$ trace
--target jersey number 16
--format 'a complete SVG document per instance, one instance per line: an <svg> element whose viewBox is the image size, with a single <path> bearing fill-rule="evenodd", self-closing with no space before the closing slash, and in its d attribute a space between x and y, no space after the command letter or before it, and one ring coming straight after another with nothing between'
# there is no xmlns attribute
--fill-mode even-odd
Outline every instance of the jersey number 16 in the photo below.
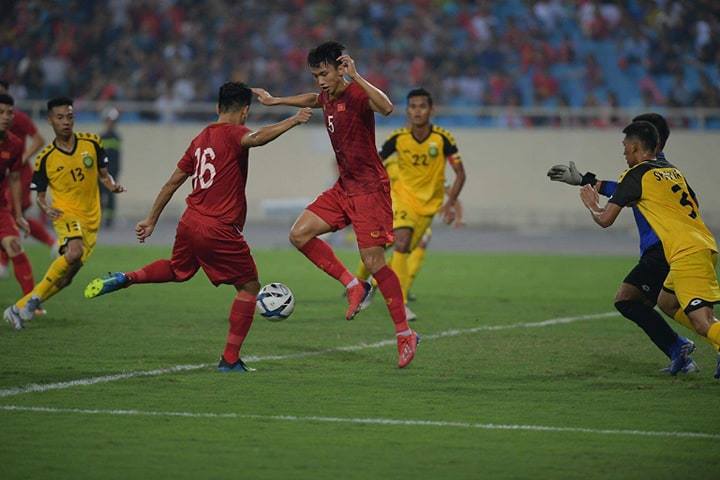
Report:
<svg viewBox="0 0 720 480"><path fill-rule="evenodd" d="M204 148L206 149L197 148L195 152L196 161L194 173L192 177L192 184L193 190L199 186L202 189L206 189L212 186L216 172L214 165L210 162L216 158L215 151L211 148Z"/></svg>

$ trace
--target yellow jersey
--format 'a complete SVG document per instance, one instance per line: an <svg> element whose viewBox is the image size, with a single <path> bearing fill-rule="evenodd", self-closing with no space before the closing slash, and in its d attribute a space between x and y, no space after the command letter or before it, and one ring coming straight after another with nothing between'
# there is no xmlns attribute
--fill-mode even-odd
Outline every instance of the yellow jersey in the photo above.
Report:
<svg viewBox="0 0 720 480"><path fill-rule="evenodd" d="M99 229L101 214L99 187L99 169L107 167L108 160L102 145L100 137L91 133L75 133L75 146L72 151L67 152L57 147L54 142L43 149L36 158L31 189L41 193L50 189L52 198L52 206L62 211L64 218L77 220L90 229Z"/></svg>
<svg viewBox="0 0 720 480"><path fill-rule="evenodd" d="M410 128L402 128L394 131L381 147L380 155L387 165L389 159L393 155L398 166L389 165L397 171L392 171L388 167L388 173L397 177L393 184L393 193L413 207L416 213L423 215L434 215L442 206L445 193L445 164L446 160L455 164L461 162L457 146L453 137L448 131L435 125L431 125L430 134L424 139L415 139Z"/></svg>
<svg viewBox="0 0 720 480"><path fill-rule="evenodd" d="M680 171L663 158L659 158L643 162L625 171L620 177L616 191L609 201L620 206L636 205L662 242L666 259L670 263L689 254L707 249L717 252L717 245L713 236L704 223L701 217L697 197Z"/></svg>

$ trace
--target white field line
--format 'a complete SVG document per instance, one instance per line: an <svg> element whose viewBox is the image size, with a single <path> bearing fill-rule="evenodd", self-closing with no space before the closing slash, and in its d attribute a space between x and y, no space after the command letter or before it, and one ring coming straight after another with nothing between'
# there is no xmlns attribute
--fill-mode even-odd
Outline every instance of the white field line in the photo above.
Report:
<svg viewBox="0 0 720 480"><path fill-rule="evenodd" d="M273 421L354 424L388 426L433 427L467 429L545 432L578 433L601 435L617 435L676 438L687 438L720 440L720 434L696 432L670 431L652 431L617 429L598 429L578 427L560 427L537 425L499 424L408 419L368 418L353 418L310 416L278 415L265 415L230 413L215 413L131 410L113 409L90 409L3 405L0 410L4 411L15 412L94 415L164 417L177 417L211 419L244 419Z"/></svg>
<svg viewBox="0 0 720 480"><path fill-rule="evenodd" d="M43 384L29 384L24 386L0 389L0 398L14 396L27 393L43 392L116 381L140 377L149 377L208 368L215 364L195 364L193 365L178 365L171 367L145 371L134 371L62 382ZM537 328L607 318L617 316L618 312L608 312L604 313L556 318L538 322L517 323L513 324L480 326L474 328L449 330L433 334L422 335L422 341L465 335L474 334L479 332L504 330L522 328ZM247 362L252 363L276 360L291 360L342 352L353 352L366 349L379 348L396 344L396 339L379 341L374 343L362 343L354 345L337 347L315 351L308 351L282 355L250 356L242 358Z"/></svg>

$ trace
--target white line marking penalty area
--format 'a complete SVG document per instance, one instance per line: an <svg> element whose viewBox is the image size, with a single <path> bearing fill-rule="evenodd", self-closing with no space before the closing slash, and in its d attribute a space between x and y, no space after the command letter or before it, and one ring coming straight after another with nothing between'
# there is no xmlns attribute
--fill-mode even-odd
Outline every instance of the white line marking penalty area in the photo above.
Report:
<svg viewBox="0 0 720 480"><path fill-rule="evenodd" d="M98 409L61 408L33 406L2 405L0 411L60 414L165 417L199 418L206 419L242 419L268 421L350 424L386 426L427 427L507 431L570 433L576 433L598 435L619 435L648 437L720 440L720 435L716 434L697 432L669 431L651 431L620 429L601 429L578 427L561 427L534 425L500 424L407 419L369 418L354 418L311 416L277 415L265 415L230 413L175 412L171 411L155 411Z"/></svg>
<svg viewBox="0 0 720 480"><path fill-rule="evenodd" d="M27 393L38 393L111 382L135 378L156 376L203 369L208 368L215 364L201 364L179 365L170 367L144 371L133 371L61 382L41 384L30 384L23 386L0 389L0 398L9 397ZM608 318L618 316L617 312L601 313L557 318L536 322L528 322L503 325L488 325L465 329L455 329L422 336L423 341L491 331L496 331L523 328L538 328ZM342 352L353 352L368 349L379 348L396 344L395 339L379 341L374 343L362 343L354 345L337 347L315 351L308 351L282 355L250 356L243 358L247 363L254 363L266 361L299 359Z"/></svg>

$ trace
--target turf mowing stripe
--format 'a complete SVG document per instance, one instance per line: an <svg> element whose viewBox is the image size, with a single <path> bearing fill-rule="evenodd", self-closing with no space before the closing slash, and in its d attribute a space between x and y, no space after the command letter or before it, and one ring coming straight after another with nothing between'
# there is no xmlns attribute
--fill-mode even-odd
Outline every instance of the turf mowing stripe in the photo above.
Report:
<svg viewBox="0 0 720 480"><path fill-rule="evenodd" d="M618 429L600 429L577 427L556 427L552 426L480 423L407 419L409 420L378 418L353 418L310 416L278 415L265 415L230 413L175 412L171 411L151 411L112 409L89 409L7 405L2 405L0 410L14 412L73 414L129 416L170 417L266 420L273 421L330 423L390 426L410 426L497 430L568 433L580 433L606 435L622 435L652 437L690 438L720 440L720 435L716 434L697 432L685 432L679 431L673 432Z"/></svg>
<svg viewBox="0 0 720 480"><path fill-rule="evenodd" d="M62 382L43 384L32 384L0 390L0 398L29 393L43 392L116 381L139 377L147 377L208 368L216 364L197 364L193 365L182 365L146 371L134 371ZM488 331L494 331L521 328L536 328L607 318L617 316L617 312L602 313L558 318L537 322L529 322L504 325L492 325L463 329L448 330L443 332L422 335L423 341ZM248 362L257 362L277 360L291 360L342 352L353 352L361 350L396 345L396 339L379 341L374 343L364 343L315 351L309 351L283 355L249 356L243 359Z"/></svg>

